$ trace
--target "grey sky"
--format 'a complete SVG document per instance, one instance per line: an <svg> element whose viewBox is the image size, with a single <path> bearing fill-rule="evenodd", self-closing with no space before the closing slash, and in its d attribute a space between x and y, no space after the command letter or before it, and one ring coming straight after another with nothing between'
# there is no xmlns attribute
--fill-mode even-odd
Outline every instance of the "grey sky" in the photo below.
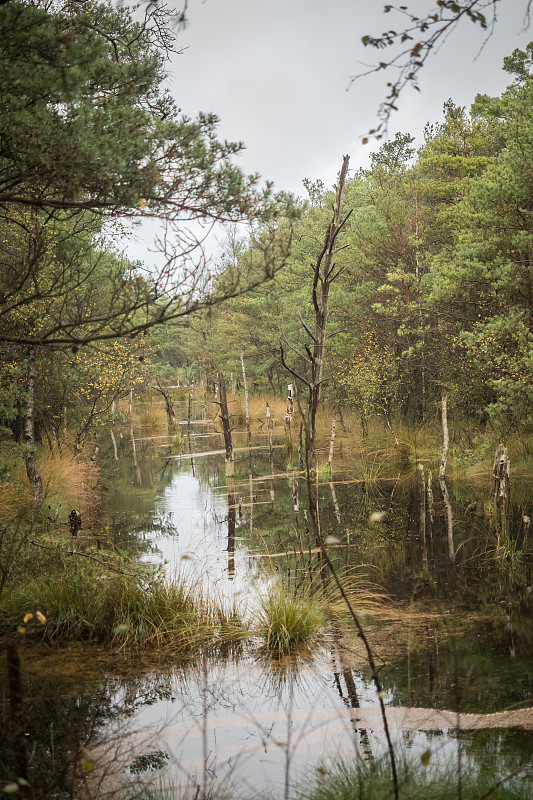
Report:
<svg viewBox="0 0 533 800"><path fill-rule="evenodd" d="M383 13L383 1L364 0L189 0L189 27L179 35L178 44L184 53L174 57L170 66L172 93L184 113L192 117L199 111L215 112L220 118L220 137L244 142L247 149L238 162L246 172L260 172L263 178L275 181L275 187L304 195L303 178L322 179L327 186L333 185L344 153L350 154L353 169L367 164L368 153L379 145L374 142L362 146L361 137L376 124L376 109L385 92L383 74L363 78L349 86L350 77L363 70L361 62L375 62L381 54L362 46L361 37L401 26L398 15ZM425 124L441 119L443 102L449 98L468 107L477 93L499 94L510 81L501 68L504 56L533 39L533 30L523 31L526 0L502 0L498 5L498 24L480 52L486 36L478 26L464 21L430 59L420 76L421 94L407 88L388 131L409 132L420 141ZM433 8L436 0L412 0L407 4L420 12ZM137 236L127 251L142 258L142 245Z"/></svg>
<svg viewBox="0 0 533 800"><path fill-rule="evenodd" d="M257 171L283 189L303 193L302 178L321 178L328 184L334 181L344 152L350 153L353 167L365 164L369 149L378 145L360 145L361 137L375 124L378 101L384 96L384 75L363 78L347 89L350 77L362 70L360 62L379 59L377 51L362 47L361 38L365 33L378 33L401 24L397 14L383 14L383 2L356 0L190 0L190 26L180 35L179 45L188 49L171 63L174 95L185 114L211 110L221 117L220 133L227 138L243 140L248 150L239 161L247 171ZM532 31L522 31L526 0L503 0L494 32L475 61L485 36L479 27L465 21L432 58L421 74L421 94L408 88L392 121L391 132L402 129L420 137L426 122L440 119L443 102L450 97L458 104L469 106L478 91L497 95L509 81L501 69L503 57L532 38ZM420 10L434 7L434 1L415 3Z"/></svg>

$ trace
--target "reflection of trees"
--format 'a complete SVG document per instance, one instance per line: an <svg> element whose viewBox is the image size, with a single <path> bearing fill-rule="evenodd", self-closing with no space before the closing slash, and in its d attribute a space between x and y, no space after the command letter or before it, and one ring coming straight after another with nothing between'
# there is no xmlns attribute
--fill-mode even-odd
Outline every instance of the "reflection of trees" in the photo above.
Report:
<svg viewBox="0 0 533 800"><path fill-rule="evenodd" d="M509 540L515 546L507 562L502 556L497 566L491 560L492 539L483 508L491 489L487 482L486 493L462 484L447 485L444 497L431 495L423 516L429 518L430 527L423 536L420 479L406 473L396 481L339 482L318 484L321 524L324 536L333 534L342 546L329 548L335 567L347 569L365 563L374 567L368 576L397 598L410 599L425 584L424 596L443 599L452 607L456 605L458 591L462 601L472 603L477 607L524 593L528 559L521 556L529 530L523 521L530 507L530 492L517 482L513 488L514 505L509 508ZM250 549L264 548L271 553L287 552L287 558L276 559L279 569L302 575L311 566L309 558L300 557L316 544L308 538L304 514L307 503L307 484L297 473L288 478L275 478L276 498L272 508L269 483L273 470L286 471L282 450L273 450L276 463L272 465L268 447L263 451L236 453L234 502L229 505L238 505L244 495L253 497L255 505L243 504L244 518L239 526L239 539ZM143 472L143 488L131 488L136 472L130 458L121 457L115 465L113 496L105 499L104 514L115 533L117 542L127 540L139 551L148 547L139 535L165 527L165 522L156 515L156 497L171 483L175 470L185 468L178 460L165 463L150 444L139 451L139 467ZM217 456L196 459L195 474L200 483L214 488L225 483L222 458ZM370 524L372 512L387 512L385 520ZM455 562L451 563L451 523L453 527ZM201 439L202 447L213 447L213 440ZM116 513L116 508L129 510L127 518ZM429 574L429 582L424 580L424 571ZM253 454L252 472L248 462ZM230 549L232 534L228 529Z"/></svg>
<svg viewBox="0 0 533 800"><path fill-rule="evenodd" d="M72 676L49 676L44 668L36 674L23 676L25 697L24 708L29 756L29 779L40 797L51 797L66 793L69 797L74 767L80 759L83 748L101 733L105 724L128 712L122 701L118 702L116 695L120 683L110 678L90 686L79 685ZM15 776L11 738L10 734L0 737L0 771L3 776ZM0 707L0 720L4 733L9 731L7 703ZM63 656L68 662L68 653ZM67 662L66 671L71 667Z"/></svg>

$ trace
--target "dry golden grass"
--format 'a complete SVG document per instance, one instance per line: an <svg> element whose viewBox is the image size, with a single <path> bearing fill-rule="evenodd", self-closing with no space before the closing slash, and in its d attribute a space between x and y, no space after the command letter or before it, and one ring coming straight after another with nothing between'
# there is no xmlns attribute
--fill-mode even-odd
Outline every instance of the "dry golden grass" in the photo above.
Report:
<svg viewBox="0 0 533 800"><path fill-rule="evenodd" d="M140 431L144 434L159 434L168 432L168 418L165 409L165 403L154 397L152 401L148 400L133 406L133 424L136 432Z"/></svg>
<svg viewBox="0 0 533 800"><path fill-rule="evenodd" d="M276 427L283 426L287 405L286 399L277 397L267 394L253 394L249 399L249 406L250 422L252 430L256 430L264 426L266 419L266 404L269 403L272 424ZM238 417L240 423L244 426L246 417L245 406L245 399L243 395L238 395L229 397L229 405L230 413ZM293 422L298 416L297 408L295 407L294 411Z"/></svg>
<svg viewBox="0 0 533 800"><path fill-rule="evenodd" d="M43 507L53 519L58 510L57 522L66 522L69 512L74 509L81 513L85 525L90 524L94 516L98 503L98 495L95 487L98 479L98 468L84 456L65 449L61 452L56 448L52 453L49 449L38 448L36 460L38 469L42 479L44 496ZM21 462L10 483L0 486L0 524L5 524L19 516L30 517L35 509L33 494L28 484L24 464Z"/></svg>
<svg viewBox="0 0 533 800"><path fill-rule="evenodd" d="M10 483L0 485L0 527L8 524L20 516L30 518L34 507L33 495L28 484L23 482L18 478Z"/></svg>

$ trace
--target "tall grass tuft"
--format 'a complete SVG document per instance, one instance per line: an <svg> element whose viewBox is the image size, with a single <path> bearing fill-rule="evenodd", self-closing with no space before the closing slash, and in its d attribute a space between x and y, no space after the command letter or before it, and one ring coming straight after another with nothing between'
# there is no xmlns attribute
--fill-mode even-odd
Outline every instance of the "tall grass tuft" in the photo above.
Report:
<svg viewBox="0 0 533 800"><path fill-rule="evenodd" d="M4 594L3 607L7 614L1 619L4 632L19 625L26 614L34 614L38 610L47 618L44 626L32 622L25 632L58 641L79 640L120 643L127 645L170 647L180 650L186 650L200 643L208 641L215 646L230 635L235 636L240 631L237 619L232 619L231 626L215 605L208 602L197 590L195 585L184 576L177 575L172 579L166 579L159 573L149 573L138 571L115 571L90 559L79 558L64 552L61 568L20 583Z"/></svg>
<svg viewBox="0 0 533 800"><path fill-rule="evenodd" d="M61 451L57 448L52 451L40 447L37 453L37 466L43 482L44 500L42 509L45 519L50 519L65 523L69 513L73 508L81 512L85 524L89 521L93 511L98 506L98 495L95 487L98 477L97 466L81 455L73 453L65 448ZM12 476L10 484L0 485L0 524L6 523L18 517L29 519L35 512L34 498L29 486L22 461Z"/></svg>
<svg viewBox="0 0 533 800"><path fill-rule="evenodd" d="M430 751L425 751L420 758L403 759L399 771L399 800L482 800L491 797L501 800L531 800L533 796L533 783L529 774L514 775L503 781L494 770L486 769L481 771L465 765L459 783L458 772L453 766L430 768ZM330 766L320 767L314 779L298 787L293 794L293 800L391 800L393 796L391 773L388 761L366 762L360 760L356 762L342 761Z"/></svg>
<svg viewBox="0 0 533 800"><path fill-rule="evenodd" d="M460 780L456 769L452 766L431 768L427 751L419 757L403 758L399 772L399 800L493 800L531 800L533 796L533 786L531 772L499 777L497 771L486 767L482 770L464 764ZM391 800L394 796L389 766L385 760L366 762L359 758L358 762L344 761L317 767L314 775L291 786L288 796L291 800ZM161 778L152 788L146 789L140 794L126 794L127 800L184 800L238 797L242 800L266 800L271 794L248 793L225 787L216 786L211 780L200 794L198 785L180 785Z"/></svg>
<svg viewBox="0 0 533 800"><path fill-rule="evenodd" d="M326 614L318 599L305 590L290 591L281 581L271 584L260 596L258 606L252 613L251 632L263 640L266 648L277 655L287 654L299 644L317 636L326 621Z"/></svg>

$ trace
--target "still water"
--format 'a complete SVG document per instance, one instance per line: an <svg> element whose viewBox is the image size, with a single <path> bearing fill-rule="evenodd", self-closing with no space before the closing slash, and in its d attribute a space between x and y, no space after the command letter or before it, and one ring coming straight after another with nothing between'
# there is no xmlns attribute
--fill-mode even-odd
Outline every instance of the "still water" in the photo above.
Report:
<svg viewBox="0 0 533 800"><path fill-rule="evenodd" d="M459 761L481 770L488 759L502 776L532 764L533 726L533 699L533 591L525 517L531 514L531 485L513 483L509 534L502 540L486 512L490 499L490 477L475 486L448 484L446 501L427 464L377 471L362 478L349 469L339 453L331 476L322 470L317 477L323 535L334 537L330 553L338 569L356 575L369 600L379 595L379 605L362 604L360 612L378 662L394 744L403 753L431 753L431 768ZM372 761L385 757L384 737L376 693L360 642L346 623L335 623L322 641L289 659L272 659L254 641L216 653L192 654L187 662L153 653L142 657L83 648L26 654L35 738L52 728L57 731L55 760L71 757L73 747L97 766L88 783L88 791L98 798L130 784L137 790L152 781L178 782L205 790L210 786L232 786L243 792L267 791L281 797L322 762L347 754ZM179 447L170 448L167 438L137 435L134 459L125 434L109 475L103 516L113 538L141 560L162 566L170 575L183 571L204 590L247 613L261 588L283 575L295 584L318 565L307 524L305 483L298 471L298 454L293 451L290 465L281 437L274 435L272 451L265 433L255 433L251 451L244 432L235 432L236 462L234 479L225 479L222 438L209 421L182 426Z"/></svg>

